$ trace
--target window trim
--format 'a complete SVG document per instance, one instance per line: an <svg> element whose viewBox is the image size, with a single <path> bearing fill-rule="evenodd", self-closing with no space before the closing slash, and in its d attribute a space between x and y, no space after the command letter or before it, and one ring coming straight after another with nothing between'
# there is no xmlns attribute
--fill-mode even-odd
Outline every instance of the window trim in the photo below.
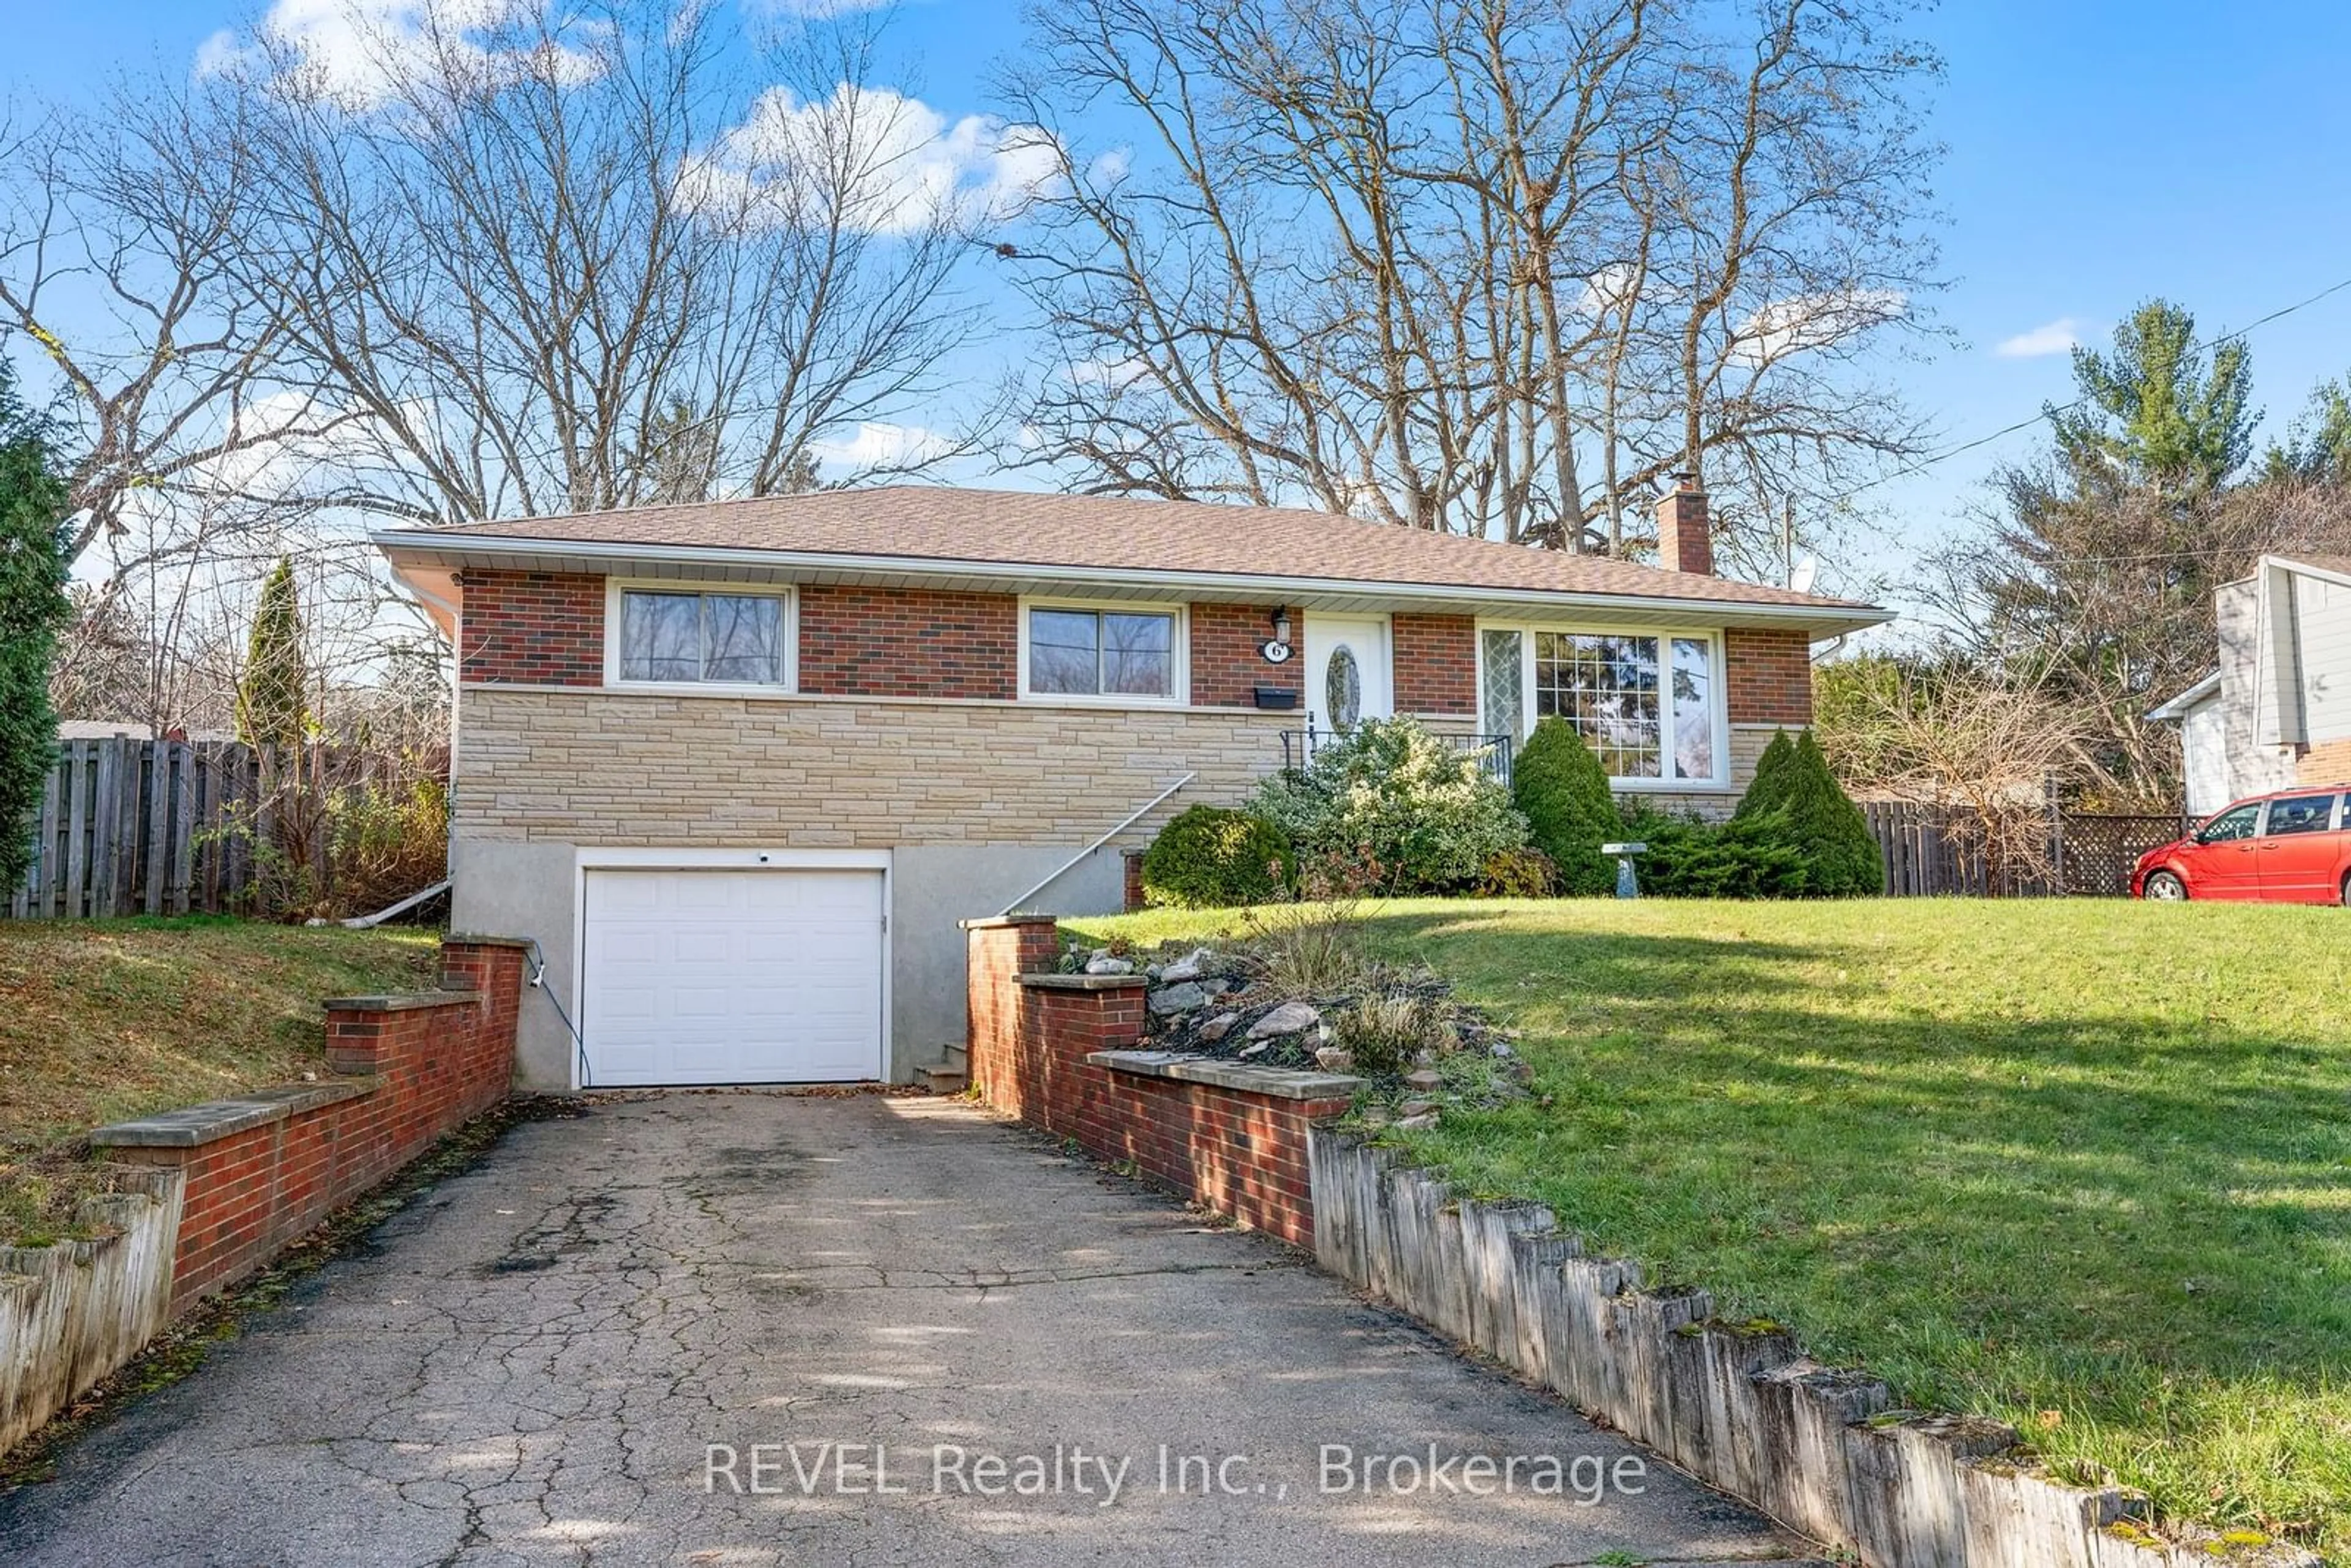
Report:
<svg viewBox="0 0 2351 1568"><path fill-rule="evenodd" d="M772 696L794 695L798 692L799 596L794 585L784 583L743 583L704 579L651 579L613 577L607 580L605 610L603 681L606 689L679 695ZM771 598L782 601L780 683L650 680L627 680L621 675L623 595L631 591L708 596Z"/></svg>
<svg viewBox="0 0 2351 1568"><path fill-rule="evenodd" d="M1663 794L1728 792L1733 789L1729 710L1729 674L1725 631L1720 626L1683 623L1596 624L1587 622L1479 617L1474 623L1479 721L1483 726L1487 664L1485 632L1489 630L1520 632L1521 731L1512 741L1520 745L1531 736L1536 720L1535 644L1538 633L1656 638L1659 643L1660 681L1669 683L1673 641L1703 641L1708 644L1712 679L1709 698L1715 771L1710 779L1609 777L1612 790ZM1670 685L1667 685L1660 728L1671 730ZM1661 762L1671 758L1670 733L1661 734Z"/></svg>
<svg viewBox="0 0 2351 1568"><path fill-rule="evenodd" d="M1022 595L1017 599L1017 699L1023 702L1121 709L1184 707L1190 706L1188 603L1177 601ZM1035 691L1030 685L1031 612L1035 610L1162 615L1172 619L1170 644L1170 694L1161 696L1129 694L1075 694Z"/></svg>

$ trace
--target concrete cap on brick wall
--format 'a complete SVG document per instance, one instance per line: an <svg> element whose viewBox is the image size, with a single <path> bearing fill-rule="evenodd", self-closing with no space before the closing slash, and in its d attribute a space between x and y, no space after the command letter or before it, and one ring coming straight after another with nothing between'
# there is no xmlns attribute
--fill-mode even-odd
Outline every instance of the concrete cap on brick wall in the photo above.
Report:
<svg viewBox="0 0 2351 1568"><path fill-rule="evenodd" d="M102 1146L193 1147L228 1137L250 1128L290 1117L295 1113L372 1092L378 1085L375 1077L351 1076L332 1079L314 1084L298 1084L253 1092L235 1098L199 1104L101 1127L89 1134L90 1143Z"/></svg>
<svg viewBox="0 0 2351 1568"><path fill-rule="evenodd" d="M1140 974L1105 975L1033 973L1019 977L1019 985L1033 988L1092 992L1138 988L1148 985L1147 977Z"/></svg>
<svg viewBox="0 0 2351 1568"><path fill-rule="evenodd" d="M1191 1052L1138 1050L1114 1050L1089 1053L1087 1062L1115 1071L1205 1084L1287 1100L1315 1101L1351 1098L1367 1082L1356 1076L1263 1066L1205 1057Z"/></svg>
<svg viewBox="0 0 2351 1568"><path fill-rule="evenodd" d="M967 919L958 922L959 927L966 930L987 929L1055 924L1059 917L1050 914L1015 914L1003 915Z"/></svg>
<svg viewBox="0 0 2351 1568"><path fill-rule="evenodd" d="M444 945L507 947L524 950L528 950L536 945L534 938L516 936L467 933L453 933L444 937Z"/></svg>
<svg viewBox="0 0 2351 1568"><path fill-rule="evenodd" d="M478 1003L485 994L475 989L444 989L435 991L337 998L326 999L320 1005L328 1010L357 1010L394 1011L444 1007L463 1003Z"/></svg>

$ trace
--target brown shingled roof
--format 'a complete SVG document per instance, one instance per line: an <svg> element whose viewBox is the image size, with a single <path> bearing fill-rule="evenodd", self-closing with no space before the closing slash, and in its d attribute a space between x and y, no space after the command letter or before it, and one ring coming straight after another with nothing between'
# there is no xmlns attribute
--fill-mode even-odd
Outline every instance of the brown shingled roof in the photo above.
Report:
<svg viewBox="0 0 2351 1568"><path fill-rule="evenodd" d="M1302 509L959 488L893 486L487 522L378 536L385 543L468 535L564 544L743 549L816 555L1102 570L1106 573L1140 570L1667 599L1738 604L1861 608L1856 602L1627 562L1437 534Z"/></svg>

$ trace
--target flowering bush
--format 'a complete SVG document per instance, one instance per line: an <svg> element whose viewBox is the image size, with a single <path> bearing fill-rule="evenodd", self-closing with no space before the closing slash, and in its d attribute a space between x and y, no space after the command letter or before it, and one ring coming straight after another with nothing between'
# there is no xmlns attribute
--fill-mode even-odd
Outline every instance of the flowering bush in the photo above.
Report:
<svg viewBox="0 0 2351 1568"><path fill-rule="evenodd" d="M1528 843L1528 829L1505 788L1486 773L1479 756L1455 749L1412 718L1365 720L1348 734L1320 747L1306 767L1274 775L1261 788L1254 810L1288 832L1311 884L1319 866L1335 862L1361 870L1362 891L1391 894L1458 893L1476 886L1489 861Z"/></svg>

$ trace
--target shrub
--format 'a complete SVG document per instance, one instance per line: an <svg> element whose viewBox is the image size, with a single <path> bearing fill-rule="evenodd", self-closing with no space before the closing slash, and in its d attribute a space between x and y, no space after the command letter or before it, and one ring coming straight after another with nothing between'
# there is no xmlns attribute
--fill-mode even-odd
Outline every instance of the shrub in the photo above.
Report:
<svg viewBox="0 0 2351 1568"><path fill-rule="evenodd" d="M1277 824L1256 813L1200 804L1193 806L1168 821L1144 853L1142 868L1144 888L1149 902L1189 907L1222 907L1259 903L1283 895L1295 874L1295 859L1290 839Z"/></svg>
<svg viewBox="0 0 2351 1568"><path fill-rule="evenodd" d="M1558 867L1550 855L1532 845L1501 852L1489 858L1482 869L1476 892L1480 897L1505 898L1537 898L1552 896L1559 882Z"/></svg>
<svg viewBox="0 0 2351 1568"><path fill-rule="evenodd" d="M1274 775L1261 787L1256 809L1285 830L1309 868L1334 857L1363 868L1364 890L1387 894L1453 893L1472 888L1490 857L1527 842L1526 822L1512 807L1510 792L1485 772L1479 757L1454 748L1411 718L1365 720L1347 734L1322 747L1305 767Z"/></svg>
<svg viewBox="0 0 2351 1568"><path fill-rule="evenodd" d="M1883 890L1883 858L1865 816L1837 784L1816 741L1808 729L1792 739L1785 730L1775 736L1758 765L1757 774L1734 815L1734 821L1778 822L1774 830L1803 855L1806 892L1816 896L1873 895Z"/></svg>
<svg viewBox="0 0 2351 1568"><path fill-rule="evenodd" d="M1782 898L1801 896L1808 890L1809 871L1804 854L1789 835L1785 819L1776 811L1719 822L1648 811L1627 825L1627 836L1648 845L1647 853L1635 862L1643 893L1666 897L1743 898Z"/></svg>
<svg viewBox="0 0 2351 1568"><path fill-rule="evenodd" d="M1599 853L1599 845L1619 838L1624 825L1603 765L1573 726L1555 716L1541 719L1513 761L1513 792L1517 807L1526 818L1534 844L1556 864L1556 891L1566 896L1599 896L1614 890L1615 873L1614 861Z"/></svg>
<svg viewBox="0 0 2351 1568"><path fill-rule="evenodd" d="M1353 1055L1353 1071L1374 1078L1393 1078L1407 1071L1424 1051L1442 1054L1449 1027L1444 1009L1437 1001L1405 993L1367 995L1352 1007L1335 1012L1332 1019L1332 1042Z"/></svg>
<svg viewBox="0 0 2351 1568"><path fill-rule="evenodd" d="M1242 932L1271 988L1280 995L1323 997L1362 988L1376 973L1376 965L1370 954L1360 905L1351 899L1337 902L1278 904L1249 909L1241 916Z"/></svg>

